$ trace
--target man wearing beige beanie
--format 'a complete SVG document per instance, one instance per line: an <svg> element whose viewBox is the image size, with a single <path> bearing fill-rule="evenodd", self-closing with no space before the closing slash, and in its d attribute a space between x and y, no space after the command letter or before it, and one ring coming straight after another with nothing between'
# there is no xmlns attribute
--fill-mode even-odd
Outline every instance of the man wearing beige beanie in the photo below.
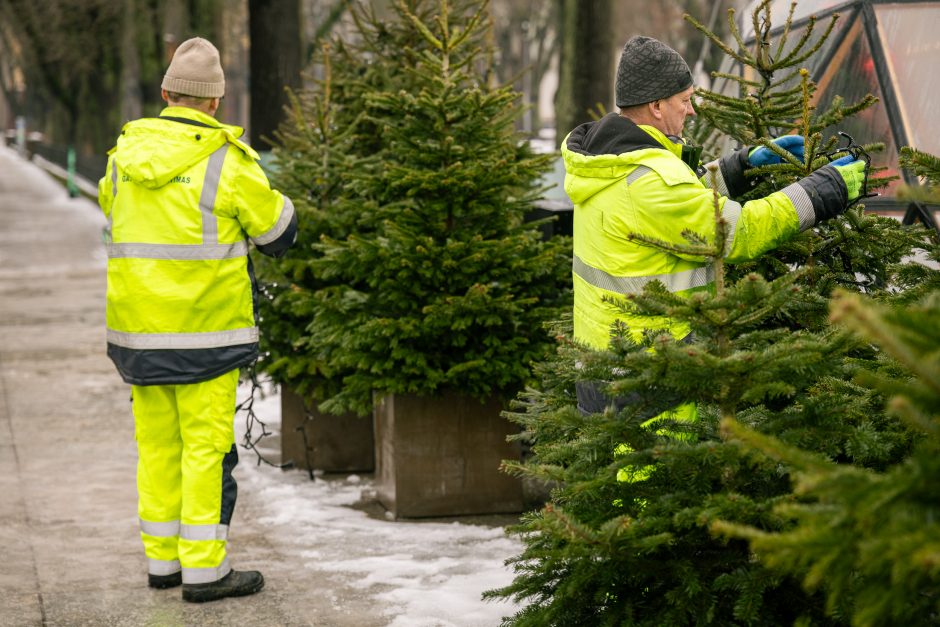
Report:
<svg viewBox="0 0 940 627"><path fill-rule="evenodd" d="M256 593L265 585L261 572L231 570L227 549L228 530L235 503L236 485L231 473L238 460L234 439L234 410L239 371L257 359L259 331L256 318L256 286L249 255L249 240L263 255L280 256L295 242L298 225L291 200L272 188L258 163L258 153L240 140L242 129L217 122L214 117L226 89L218 50L206 39L192 38L179 45L160 86L167 106L158 117L127 122L110 154L106 173L99 183L99 202L108 220L107 352L125 382L131 384L139 459L137 477L141 537L147 558L149 586L161 589L182 585L183 600L201 602Z"/></svg>

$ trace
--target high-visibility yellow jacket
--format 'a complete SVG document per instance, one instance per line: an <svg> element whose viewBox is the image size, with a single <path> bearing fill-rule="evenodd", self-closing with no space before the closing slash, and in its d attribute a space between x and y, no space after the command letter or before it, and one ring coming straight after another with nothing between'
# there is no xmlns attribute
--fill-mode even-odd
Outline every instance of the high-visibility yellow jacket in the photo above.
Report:
<svg viewBox="0 0 940 627"><path fill-rule="evenodd" d="M110 154L106 173L99 183L99 202L108 220L107 352L126 382L139 385L185 384L207 380L252 362L257 357L259 332L256 321L255 286L248 254L248 239L263 253L278 256L294 243L298 226L291 201L272 188L257 162L258 154L238 139L243 129L218 123L213 117L186 107L166 107L158 118L146 118L127 123Z"/></svg>
<svg viewBox="0 0 940 627"><path fill-rule="evenodd" d="M574 338L599 350L609 345L612 324L618 319L626 323L637 340L645 329L664 329L680 340L690 332L685 324L665 318L626 314L613 302L628 294L639 293L647 283L659 279L671 292L687 294L712 288L714 278L709 265L704 258L660 250L628 239L628 234L635 233L684 246L688 243L681 233L687 229L713 239L715 234L715 215L712 190L704 184L700 174L682 160L682 146L653 127L639 126L615 113L576 128L564 139L562 154L566 169L565 190L574 204L573 254ZM721 160L718 175L719 204L730 228L724 254L729 262L753 259L815 223L814 203L819 202L814 184L796 183L766 197L740 204L729 198L729 192L742 191L750 186L743 177L747 151ZM837 186L835 179L827 174L826 185Z"/></svg>

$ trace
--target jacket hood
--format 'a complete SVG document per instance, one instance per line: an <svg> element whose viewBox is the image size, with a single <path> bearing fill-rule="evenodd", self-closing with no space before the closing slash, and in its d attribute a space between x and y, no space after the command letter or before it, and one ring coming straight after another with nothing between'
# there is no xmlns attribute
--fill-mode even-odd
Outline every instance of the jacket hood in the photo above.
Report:
<svg viewBox="0 0 940 627"><path fill-rule="evenodd" d="M159 188L204 159L228 141L233 143L256 160L259 156L249 147L237 139L244 132L238 127L221 124L209 115L186 107L166 107L157 118L144 118L127 123L124 127L112 152L116 163L123 173L136 183L150 189Z"/></svg>
<svg viewBox="0 0 940 627"><path fill-rule="evenodd" d="M615 113L611 113L596 121L583 124L577 127L565 138L561 150L566 171L565 191L576 205L621 180L650 150L670 152L681 157L681 147L657 129L644 125L639 125Z"/></svg>

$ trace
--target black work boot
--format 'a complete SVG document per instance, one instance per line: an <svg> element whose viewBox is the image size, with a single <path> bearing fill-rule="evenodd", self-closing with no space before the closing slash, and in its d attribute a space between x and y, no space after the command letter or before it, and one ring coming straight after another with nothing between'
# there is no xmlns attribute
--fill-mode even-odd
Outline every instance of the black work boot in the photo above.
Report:
<svg viewBox="0 0 940 627"><path fill-rule="evenodd" d="M264 579L259 571L236 571L232 570L220 580L214 582L198 584L182 584L182 597L184 601L198 603L222 599L228 597L245 596L259 592L264 586Z"/></svg>
<svg viewBox="0 0 940 627"><path fill-rule="evenodd" d="M148 574L148 583L149 587L157 589L165 589L181 585L182 583L182 573L178 571L178 572L167 575L162 575Z"/></svg>

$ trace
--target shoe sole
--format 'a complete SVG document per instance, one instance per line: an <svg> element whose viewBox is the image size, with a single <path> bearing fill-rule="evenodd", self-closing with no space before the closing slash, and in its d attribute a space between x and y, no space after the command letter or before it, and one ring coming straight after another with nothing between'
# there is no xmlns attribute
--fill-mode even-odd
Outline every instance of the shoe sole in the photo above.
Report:
<svg viewBox="0 0 940 627"><path fill-rule="evenodd" d="M237 590L227 591L224 593L208 593L201 591L196 592L184 590L182 596L184 601L195 603L200 603L209 602L226 598L246 596L254 594L261 591L264 587L264 580L261 580L259 583L249 588Z"/></svg>
<svg viewBox="0 0 940 627"><path fill-rule="evenodd" d="M163 577L165 576L158 576L158 578L150 577L148 579L148 586L153 589L166 589L180 586L182 583L181 575L174 578L171 576Z"/></svg>

